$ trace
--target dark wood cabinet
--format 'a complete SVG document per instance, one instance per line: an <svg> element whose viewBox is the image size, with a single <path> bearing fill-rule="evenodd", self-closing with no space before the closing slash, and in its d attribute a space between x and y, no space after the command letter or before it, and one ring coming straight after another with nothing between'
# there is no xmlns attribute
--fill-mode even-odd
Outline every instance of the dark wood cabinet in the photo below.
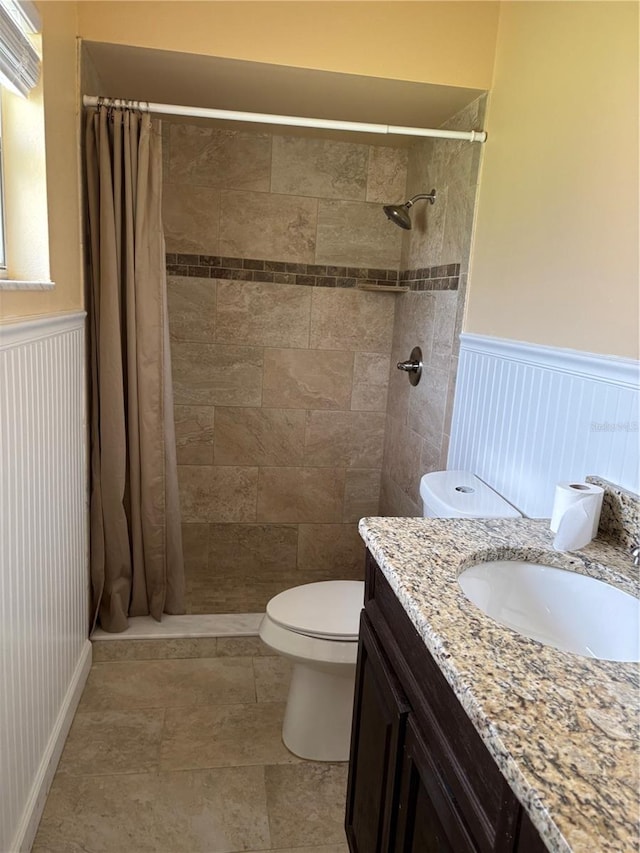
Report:
<svg viewBox="0 0 640 853"><path fill-rule="evenodd" d="M351 850L360 853L371 853L390 849L391 840L395 834L395 803L397 799L404 732L409 706L397 678L390 668L366 617L363 612L360 627L360 644L356 677L354 722L352 732L352 754L350 763L348 784L349 794L346 823Z"/></svg>
<svg viewBox="0 0 640 853"><path fill-rule="evenodd" d="M365 606L361 619L345 826L351 853L541 853L546 849L467 716L370 554L367 555Z"/></svg>
<svg viewBox="0 0 640 853"><path fill-rule="evenodd" d="M476 853L477 848L464 822L459 815L454 794L433 758L418 728L413 715L408 718L406 737L403 750L402 775L398 812L399 816L396 839L391 849L397 853Z"/></svg>

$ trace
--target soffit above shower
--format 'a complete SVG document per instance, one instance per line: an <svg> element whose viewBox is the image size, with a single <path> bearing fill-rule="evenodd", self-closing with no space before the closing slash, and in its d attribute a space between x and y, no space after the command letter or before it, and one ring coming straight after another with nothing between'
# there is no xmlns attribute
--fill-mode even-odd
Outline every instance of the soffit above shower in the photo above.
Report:
<svg viewBox="0 0 640 853"><path fill-rule="evenodd" d="M103 91L82 93L137 100L201 107L409 126L438 127L482 94L483 90L362 76L121 45L83 41L83 47L101 82ZM287 128L281 130L288 135L323 135L330 138L358 141L358 137L368 144L391 144L388 136ZM234 123L232 128L265 132L264 125ZM229 127L229 122L189 119L189 123ZM410 145L411 138L395 137L392 145Z"/></svg>

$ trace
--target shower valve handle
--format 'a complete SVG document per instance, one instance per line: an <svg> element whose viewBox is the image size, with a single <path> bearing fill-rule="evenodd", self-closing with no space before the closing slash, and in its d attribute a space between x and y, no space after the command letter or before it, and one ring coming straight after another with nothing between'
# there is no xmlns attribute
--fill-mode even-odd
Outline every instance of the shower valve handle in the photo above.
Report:
<svg viewBox="0 0 640 853"><path fill-rule="evenodd" d="M422 357L422 353L419 347L414 347L410 355L409 359L405 361L397 362L397 369L398 369L407 373L411 384L415 386L420 381L423 366Z"/></svg>
<svg viewBox="0 0 640 853"><path fill-rule="evenodd" d="M399 362L397 364L397 369L408 372L416 372L421 369L421 362L408 360L407 361Z"/></svg>

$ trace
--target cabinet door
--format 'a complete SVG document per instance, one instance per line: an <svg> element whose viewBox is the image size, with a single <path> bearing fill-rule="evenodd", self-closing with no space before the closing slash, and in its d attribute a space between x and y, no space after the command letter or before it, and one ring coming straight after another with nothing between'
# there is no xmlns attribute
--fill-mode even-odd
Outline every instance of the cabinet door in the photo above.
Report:
<svg viewBox="0 0 640 853"><path fill-rule="evenodd" d="M547 848L534 826L529 817L523 810L522 812L518 838L518 842L516 847L517 853L546 853Z"/></svg>
<svg viewBox="0 0 640 853"><path fill-rule="evenodd" d="M407 721L397 831L393 853L477 853L478 848L474 842L457 808L454 794L434 762L411 715Z"/></svg>
<svg viewBox="0 0 640 853"><path fill-rule="evenodd" d="M395 818L405 721L409 710L404 694L371 629L369 620L363 610L361 621L355 692L345 827L351 853L387 853L395 831Z"/></svg>

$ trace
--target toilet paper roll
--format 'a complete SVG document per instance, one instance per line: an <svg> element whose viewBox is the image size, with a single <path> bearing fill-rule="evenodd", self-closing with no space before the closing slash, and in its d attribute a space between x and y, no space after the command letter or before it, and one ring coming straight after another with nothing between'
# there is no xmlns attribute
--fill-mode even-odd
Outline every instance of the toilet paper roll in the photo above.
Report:
<svg viewBox="0 0 640 853"><path fill-rule="evenodd" d="M587 546L593 537L592 530L593 518L585 499L569 507L562 516L553 544L554 549L558 551L572 551Z"/></svg>
<svg viewBox="0 0 640 853"><path fill-rule="evenodd" d="M580 505L580 512L575 511L567 519L564 525L563 538L568 537L568 524L570 520L573 528L577 525L586 530L588 525L589 539L581 545L573 545L574 548L581 547L597 535L604 491L601 487L592 484L571 482L563 482L556 485L550 528L554 533L559 533L564 518L572 507ZM585 534L581 534L576 538L583 539Z"/></svg>

